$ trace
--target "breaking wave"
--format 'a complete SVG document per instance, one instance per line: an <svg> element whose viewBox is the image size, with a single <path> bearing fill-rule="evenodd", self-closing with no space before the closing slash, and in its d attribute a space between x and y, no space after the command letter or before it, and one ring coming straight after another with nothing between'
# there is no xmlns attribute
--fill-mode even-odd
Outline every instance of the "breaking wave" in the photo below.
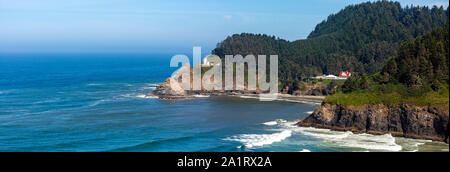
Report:
<svg viewBox="0 0 450 172"><path fill-rule="evenodd" d="M223 140L231 141L235 141L243 143L246 149L247 148L260 147L265 145L269 145L274 143L276 142L280 142L284 140L292 135L292 131L290 130L285 130L279 133L267 134L244 134L227 138Z"/></svg>
<svg viewBox="0 0 450 172"><path fill-rule="evenodd" d="M263 123L265 125L271 126L279 124L276 122L278 121L272 121Z"/></svg>
<svg viewBox="0 0 450 172"><path fill-rule="evenodd" d="M311 151L307 149L304 149L299 152L311 152Z"/></svg>
<svg viewBox="0 0 450 172"><path fill-rule="evenodd" d="M155 87L142 87L139 89L150 90L155 90L157 88Z"/></svg>
<svg viewBox="0 0 450 172"><path fill-rule="evenodd" d="M159 97L155 96L150 96L142 94L135 96L138 98L152 99L156 99Z"/></svg>
<svg viewBox="0 0 450 172"><path fill-rule="evenodd" d="M282 119L278 119L274 121L270 121L268 122L262 123L263 125L272 126L280 124L287 122L286 120Z"/></svg>
<svg viewBox="0 0 450 172"><path fill-rule="evenodd" d="M162 84L156 84L150 83L152 84L145 84L145 86L140 88L140 89L147 90L154 90Z"/></svg>
<svg viewBox="0 0 450 172"><path fill-rule="evenodd" d="M282 124L287 128L291 128L294 132L299 133L303 135L310 136L322 140L326 143L331 144L331 146L347 148L354 148L367 150L380 151L391 151L395 152L404 150L402 146L396 143L396 138L389 134L383 135L359 134L355 134L349 131L347 132L334 131L327 129L321 129L305 127L298 127L293 125L297 122L289 122Z"/></svg>
<svg viewBox="0 0 450 172"><path fill-rule="evenodd" d="M388 151L392 152L405 151L413 151L411 152L419 151L420 146L433 141L393 137L391 134L380 135L362 134L355 134L351 132L346 132L334 131L327 129L322 129L294 126L298 121L275 120L267 122L261 124L271 126L276 126L274 130L273 128L270 130L279 132L280 133L268 134L251 134L235 136L227 139L227 140L238 141L244 144L245 148L249 148L257 146L269 145L275 142L279 142L293 135L299 134L305 136L309 136L317 139L325 145L332 147L347 148L353 151ZM303 149L302 152L307 152L307 149ZM312 112L304 112L308 114Z"/></svg>

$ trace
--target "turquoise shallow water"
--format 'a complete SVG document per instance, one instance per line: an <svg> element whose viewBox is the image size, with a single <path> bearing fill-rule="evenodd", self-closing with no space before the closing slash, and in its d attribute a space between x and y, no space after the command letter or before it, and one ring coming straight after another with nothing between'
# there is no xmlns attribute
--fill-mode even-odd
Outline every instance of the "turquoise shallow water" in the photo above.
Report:
<svg viewBox="0 0 450 172"><path fill-rule="evenodd" d="M421 150L448 151L448 145L426 141L397 138L388 136L357 135L350 133L307 128L299 128L291 125L306 117L317 107L319 103L291 101L283 99L270 102L261 102L251 97L216 97L177 101L167 101L143 97L154 89L156 84L163 82L175 69L169 68L171 54L121 54L117 55L107 54L54 54L50 55L40 54L15 55L0 54L0 151L164 151L225 151L229 152L250 151L413 151Z"/></svg>

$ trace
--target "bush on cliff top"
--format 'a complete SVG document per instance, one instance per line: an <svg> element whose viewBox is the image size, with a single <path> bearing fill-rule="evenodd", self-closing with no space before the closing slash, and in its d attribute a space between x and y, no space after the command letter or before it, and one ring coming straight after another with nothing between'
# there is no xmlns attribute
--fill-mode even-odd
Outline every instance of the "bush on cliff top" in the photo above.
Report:
<svg viewBox="0 0 450 172"><path fill-rule="evenodd" d="M403 103L409 103L421 106L431 106L443 108L449 110L449 41L449 23L445 27L439 28L419 38L413 42L402 45L397 56L391 60L386 64L381 72L370 75L354 75L346 81L337 94L327 97L325 102L336 104L349 105L354 105L377 104L381 103L389 105Z"/></svg>
<svg viewBox="0 0 450 172"><path fill-rule="evenodd" d="M407 89L404 85L394 84L388 84L386 85L380 85L376 86L371 89L355 91L350 93L344 93L341 91L333 95L327 97L323 102L334 104L347 105L362 106L368 104L380 104L393 105L405 103L408 103L420 106L428 106L446 109L448 112L449 108L449 86L446 84L442 84L440 89L437 91L435 91L430 88L423 88Z"/></svg>

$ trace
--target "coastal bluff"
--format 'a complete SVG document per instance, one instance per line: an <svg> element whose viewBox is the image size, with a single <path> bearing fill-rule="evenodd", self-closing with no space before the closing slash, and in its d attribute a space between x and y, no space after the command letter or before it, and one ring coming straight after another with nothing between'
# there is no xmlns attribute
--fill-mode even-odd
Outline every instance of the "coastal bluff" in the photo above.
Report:
<svg viewBox="0 0 450 172"><path fill-rule="evenodd" d="M199 90L193 90L193 77L192 69L188 63L176 71L174 75L166 79L166 81L155 88L153 92L146 95L146 97L157 97L160 99L188 99L197 97L214 96L240 95L257 95L263 93L270 93L267 91L262 91L258 88L255 90L247 90L247 85L239 85L234 83L233 87L238 88L239 87L243 89L237 90L226 90L222 89L218 90L207 90L203 87ZM183 74L187 74L186 73L190 74L190 80L188 84L190 85L190 89L185 90L182 86ZM214 81L214 79L212 76L211 80Z"/></svg>
<svg viewBox="0 0 450 172"><path fill-rule="evenodd" d="M432 107L427 106L423 107L408 104L392 105L385 105L381 104L358 106L345 106L326 103L322 103L310 116L296 124L297 126L304 127L311 127L329 129L339 131L351 131L354 133L365 133L378 135L391 134L392 136L419 139L424 139L438 141L449 142L448 132L449 116L449 112L447 111Z"/></svg>
<svg viewBox="0 0 450 172"><path fill-rule="evenodd" d="M240 90L220 90L208 91L203 89L201 90L184 90L179 87L175 86L175 88L171 87L170 80L171 79L167 79L166 82L158 86L153 92L146 95L148 97L157 97L160 99L174 100L179 99L189 99L199 97L220 96L244 95L257 95L264 92L258 90L254 91ZM177 85L180 83L176 83L173 85Z"/></svg>

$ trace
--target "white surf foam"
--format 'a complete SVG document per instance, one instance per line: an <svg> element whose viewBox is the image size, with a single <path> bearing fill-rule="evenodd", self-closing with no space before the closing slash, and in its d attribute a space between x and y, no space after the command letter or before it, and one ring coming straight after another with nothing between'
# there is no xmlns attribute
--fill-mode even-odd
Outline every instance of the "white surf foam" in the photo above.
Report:
<svg viewBox="0 0 450 172"><path fill-rule="evenodd" d="M403 149L402 151L415 152L419 151L419 147L427 143L431 143L433 141L429 140L416 139L402 138L396 138L396 142L401 145L402 145Z"/></svg>
<svg viewBox="0 0 450 172"><path fill-rule="evenodd" d="M105 99L98 100L86 106L90 107L94 107L97 106L106 102L113 102L122 101L126 101L130 99L142 98L147 99L156 99L159 97L155 96L148 96L144 94L137 94L139 95L133 94L125 94L117 96L116 96Z"/></svg>
<svg viewBox="0 0 450 172"><path fill-rule="evenodd" d="M136 97L141 98L146 98L146 95L142 94L141 95L137 95Z"/></svg>
<svg viewBox="0 0 450 172"><path fill-rule="evenodd" d="M145 87L141 87L140 89L153 90L155 90L158 86L159 88L160 84L156 84L150 83L152 84L146 84L146 86Z"/></svg>
<svg viewBox="0 0 450 172"><path fill-rule="evenodd" d="M101 86L105 84L95 83L86 84L89 86Z"/></svg>
<svg viewBox="0 0 450 172"><path fill-rule="evenodd" d="M395 139L392 135L388 134L379 136L367 134L350 134L348 138L342 139L344 142L343 146L361 148L371 150L379 150L396 151L400 151L404 148L402 146L397 144Z"/></svg>
<svg viewBox="0 0 450 172"><path fill-rule="evenodd" d="M286 123L287 121L288 120L280 119L275 120L279 123Z"/></svg>
<svg viewBox="0 0 450 172"><path fill-rule="evenodd" d="M288 122L287 121L283 119L277 119L277 120L266 122L261 124L264 124L262 125L272 126L284 123Z"/></svg>
<svg viewBox="0 0 450 172"><path fill-rule="evenodd" d="M142 94L135 96L138 98L152 99L156 99L159 97L155 96L150 96Z"/></svg>
<svg viewBox="0 0 450 172"><path fill-rule="evenodd" d="M245 148L249 148L273 144L276 142L281 142L292 135L299 134L313 137L323 141L323 144L329 146L338 148L348 148L357 151L369 152L372 151L388 151L392 152L403 151L418 151L420 146L433 141L393 137L391 134L382 135L360 134L355 134L351 132L346 132L334 131L327 129L322 129L294 126L300 121L288 121L280 119L263 123L263 125L272 126L277 126L268 130L278 132L273 134L247 134L230 137L224 140L237 141L244 144ZM301 150L304 152L310 151L306 149Z"/></svg>
<svg viewBox="0 0 450 172"><path fill-rule="evenodd" d="M207 95L193 95L193 97L200 98L207 98L211 96Z"/></svg>
<svg viewBox="0 0 450 172"><path fill-rule="evenodd" d="M32 103L33 104L38 104L53 103L61 101L60 100L60 98L56 98L52 99L46 99L42 100Z"/></svg>
<svg viewBox="0 0 450 172"><path fill-rule="evenodd" d="M144 99L155 99L160 98L156 96L152 96L144 94L124 94L119 97L123 97L127 99L143 98Z"/></svg>
<svg viewBox="0 0 450 172"><path fill-rule="evenodd" d="M293 100L287 99L276 99L279 101L283 101L295 103L304 103L304 101Z"/></svg>
<svg viewBox="0 0 450 172"><path fill-rule="evenodd" d="M157 88L155 87L142 87L139 89L148 90L155 90Z"/></svg>
<svg viewBox="0 0 450 172"><path fill-rule="evenodd" d="M332 146L347 148L355 148L373 151L390 151L394 152L397 151L401 151L404 149L403 146L396 142L396 138L389 134L383 135L359 134L354 134L350 131L346 132L334 131L327 129L323 129L304 127L300 127L294 126L299 121L294 121L288 122L282 124L283 128L279 129L282 130L289 129L296 133L317 138ZM415 142L407 141L410 143L417 143Z"/></svg>
<svg viewBox="0 0 450 172"><path fill-rule="evenodd" d="M304 149L299 152L311 152L311 151L307 149Z"/></svg>
<svg viewBox="0 0 450 172"><path fill-rule="evenodd" d="M270 126L276 125L279 123L276 121L268 121L270 122L266 122L262 124Z"/></svg>
<svg viewBox="0 0 450 172"><path fill-rule="evenodd" d="M100 100L96 101L93 103L87 106L90 107L94 107L102 103L103 102L108 101L106 100Z"/></svg>
<svg viewBox="0 0 450 172"><path fill-rule="evenodd" d="M290 130L285 130L279 133L269 134L246 134L235 136L228 138L224 139L230 141L237 141L243 143L246 148L260 147L265 145L269 145L274 143L276 142L280 142L284 140L292 135L292 131Z"/></svg>
<svg viewBox="0 0 450 172"><path fill-rule="evenodd" d="M259 99L259 97L253 96L239 96L240 98L247 99Z"/></svg>
<svg viewBox="0 0 450 172"><path fill-rule="evenodd" d="M308 128L298 127L297 131L301 132L304 135L310 136L321 139L327 142L329 142L339 147L353 148L357 148L369 150L382 151L400 151L404 148L402 146L396 143L396 138L389 134L383 135L358 134L354 134L350 131L346 132L330 131L332 130L324 129Z"/></svg>

